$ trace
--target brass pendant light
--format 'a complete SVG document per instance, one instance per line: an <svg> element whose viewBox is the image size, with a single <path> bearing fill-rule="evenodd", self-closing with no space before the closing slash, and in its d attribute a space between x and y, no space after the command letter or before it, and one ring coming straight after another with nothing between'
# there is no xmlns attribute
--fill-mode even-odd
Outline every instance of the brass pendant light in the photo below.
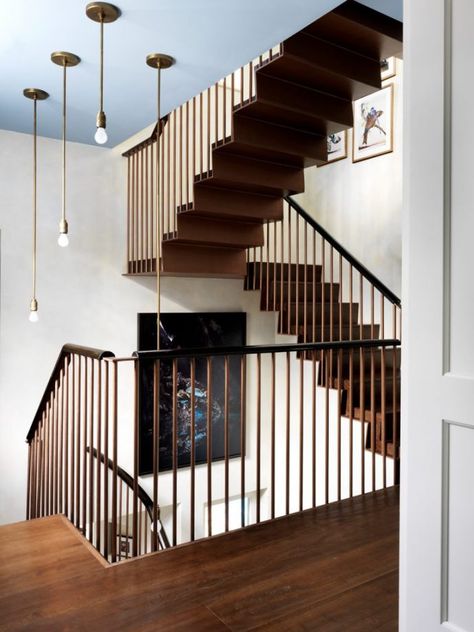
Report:
<svg viewBox="0 0 474 632"><path fill-rule="evenodd" d="M66 88L67 68L76 66L80 63L80 59L77 55L67 52L61 51L51 53L51 61L63 68L63 106L62 145L62 206L61 219L59 225L59 234L58 243L61 247L65 247L69 244L68 233L68 225L66 217L66 131L66 113L67 95Z"/></svg>
<svg viewBox="0 0 474 632"><path fill-rule="evenodd" d="M41 89L33 88L25 88L22 94L27 98L33 100L33 201L32 246L32 297L30 303L30 311L29 320L32 322L38 322L38 303L36 293L37 261L37 101L48 99L49 94Z"/></svg>
<svg viewBox="0 0 474 632"><path fill-rule="evenodd" d="M157 147L156 170L156 191L155 214L156 240L156 269L157 311L157 349L160 349L160 325L161 303L161 260L160 255L161 245L160 241L161 233L161 223L159 203L160 197L159 177L160 171L160 126L161 114L160 110L161 92L161 70L168 69L175 63L175 59L168 55L160 53L153 53L146 56L146 61L147 65L157 70Z"/></svg>
<svg viewBox="0 0 474 632"><path fill-rule="evenodd" d="M99 109L96 121L96 132L94 138L98 144L102 144L106 143L108 139L106 131L106 116L103 110L103 95L104 91L103 87L104 83L103 79L104 71L104 24L113 22L117 20L121 13L117 7L111 4L103 2L91 2L86 7L86 15L93 21L100 23L100 84Z"/></svg>

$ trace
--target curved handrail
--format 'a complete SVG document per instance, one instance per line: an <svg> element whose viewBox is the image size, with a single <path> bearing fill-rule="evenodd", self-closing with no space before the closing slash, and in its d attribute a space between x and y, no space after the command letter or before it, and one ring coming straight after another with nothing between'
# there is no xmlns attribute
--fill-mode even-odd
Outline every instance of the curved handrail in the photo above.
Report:
<svg viewBox="0 0 474 632"><path fill-rule="evenodd" d="M153 510L154 506L152 499L144 489L139 485L137 485L137 496L144 506L152 524L154 520ZM130 489L134 490L134 480L131 475L127 473L124 469L117 465L116 468L117 475ZM160 517L160 509L158 505L157 518L160 524L159 535L163 541L161 542L162 548L170 548L170 544L162 523ZM102 463L105 464L105 455L102 453L98 453L97 448L92 448L92 454L95 459L99 458ZM115 471L114 463L109 457L107 460L107 465L108 469ZM86 447L87 452L90 452L90 447Z"/></svg>
<svg viewBox="0 0 474 632"><path fill-rule="evenodd" d="M110 351L87 347L70 343L66 343L62 347L53 369L34 417L26 438L27 443L31 443L40 420L44 408L49 398L59 374L64 365L64 359L69 357L73 354L92 359L99 360L116 356Z"/></svg>
<svg viewBox="0 0 474 632"><path fill-rule="evenodd" d="M381 281L348 251L333 237L312 217L290 196L285 196L286 202L317 232L358 271L377 289L392 303L401 308L401 300Z"/></svg>
<svg viewBox="0 0 474 632"><path fill-rule="evenodd" d="M144 489L139 484L137 493L138 497L143 504L151 520L153 521L153 501ZM119 478L129 487L133 490L134 486L134 481L131 475L118 465L116 469L118 478ZM99 453L96 448L92 448L92 454L95 459L100 458L100 461L105 464L105 456L103 453ZM107 460L107 468L114 471L114 463L109 457ZM86 449L87 453L91 451L89 445ZM159 508L158 510L158 518L159 516Z"/></svg>

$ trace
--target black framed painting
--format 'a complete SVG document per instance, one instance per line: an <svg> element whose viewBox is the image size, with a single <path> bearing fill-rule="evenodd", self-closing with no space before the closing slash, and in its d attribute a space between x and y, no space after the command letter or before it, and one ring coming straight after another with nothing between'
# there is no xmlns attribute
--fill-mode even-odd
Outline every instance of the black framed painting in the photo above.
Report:
<svg viewBox="0 0 474 632"><path fill-rule="evenodd" d="M176 466L180 468L189 466L191 461L191 401L192 393L191 362L189 358L179 358L177 362L176 389L173 388L173 360L162 360L159 364L160 381L159 398L159 472L173 469L173 405L176 406L177 427L176 440ZM246 344L246 314L242 312L181 313L162 313L160 319L160 349L182 349L207 347L242 346ZM207 358L196 358L194 380L195 464L207 462L207 428L210 420L211 428L212 461L223 460L225 453L225 356L216 356L212 358L209 383ZM139 475L152 474L153 463L154 361L141 361L139 373ZM241 456L241 443L242 393L240 356L229 356L228 419L228 453L231 458ZM157 346L156 313L140 313L138 317L138 351L155 350ZM210 416L208 421L208 401L209 385L211 391Z"/></svg>

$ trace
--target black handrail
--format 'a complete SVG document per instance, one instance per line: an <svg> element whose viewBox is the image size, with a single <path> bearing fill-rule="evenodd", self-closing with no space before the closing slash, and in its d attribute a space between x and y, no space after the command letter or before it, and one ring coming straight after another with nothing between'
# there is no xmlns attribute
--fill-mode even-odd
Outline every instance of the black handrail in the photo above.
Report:
<svg viewBox="0 0 474 632"><path fill-rule="evenodd" d="M153 512L153 502L151 498L143 488L139 484L137 487L137 493L138 497L144 506L147 513L152 523L154 519ZM117 475L130 489L134 490L134 480L131 475L118 465L116 467ZM160 509L158 505L157 512L157 518L160 522L160 534L163 540L162 544L162 548L169 548L170 544L166 533L160 519ZM92 448L92 454L95 459L99 458L102 463L105 464L105 456L103 453L99 453L96 448ZM107 460L107 468L114 471L114 463L109 457ZM91 451L89 445L86 449L87 453Z"/></svg>
<svg viewBox="0 0 474 632"><path fill-rule="evenodd" d="M109 351L67 343L62 347L51 374L27 435L26 441L30 443L34 437L34 434L41 419L42 413L45 406L49 399L51 392L54 388L55 383L64 365L65 358L69 359L71 354L79 355L85 357L97 360L101 360L108 357L115 357L113 353Z"/></svg>
<svg viewBox="0 0 474 632"><path fill-rule="evenodd" d="M208 357L221 356L239 356L272 353L341 350L368 348L396 347L401 345L401 341L397 339L363 339L361 340L346 340L311 343L278 344L268 345L230 346L178 349L147 351L137 351L132 355L140 360L166 360L178 358Z"/></svg>
<svg viewBox="0 0 474 632"><path fill-rule="evenodd" d="M336 240L290 196L284 196L287 203L319 234L357 270L377 289L392 303L401 308L401 300L382 282Z"/></svg>
<svg viewBox="0 0 474 632"><path fill-rule="evenodd" d="M149 516L153 521L153 501L144 489L138 484L138 497L144 505ZM129 487L133 490L134 486L134 481L131 475L127 473L124 469L117 465L117 476ZM95 459L100 458L100 461L105 464L105 455L102 453L99 454L97 448L92 448L92 454ZM107 468L114 471L114 462L109 458L107 461ZM89 445L86 449L87 453L91 451ZM158 518L159 516L159 510L158 512Z"/></svg>

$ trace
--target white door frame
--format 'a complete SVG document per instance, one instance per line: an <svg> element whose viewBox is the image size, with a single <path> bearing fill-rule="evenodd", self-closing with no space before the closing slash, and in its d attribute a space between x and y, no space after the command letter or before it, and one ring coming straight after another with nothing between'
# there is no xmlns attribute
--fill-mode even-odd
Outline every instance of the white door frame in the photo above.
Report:
<svg viewBox="0 0 474 632"><path fill-rule="evenodd" d="M401 479L400 631L405 632L474 632L474 182L473 73L465 74L469 64L474 65L474 0L405 0L404 13L404 200L403 223L403 307Z"/></svg>

